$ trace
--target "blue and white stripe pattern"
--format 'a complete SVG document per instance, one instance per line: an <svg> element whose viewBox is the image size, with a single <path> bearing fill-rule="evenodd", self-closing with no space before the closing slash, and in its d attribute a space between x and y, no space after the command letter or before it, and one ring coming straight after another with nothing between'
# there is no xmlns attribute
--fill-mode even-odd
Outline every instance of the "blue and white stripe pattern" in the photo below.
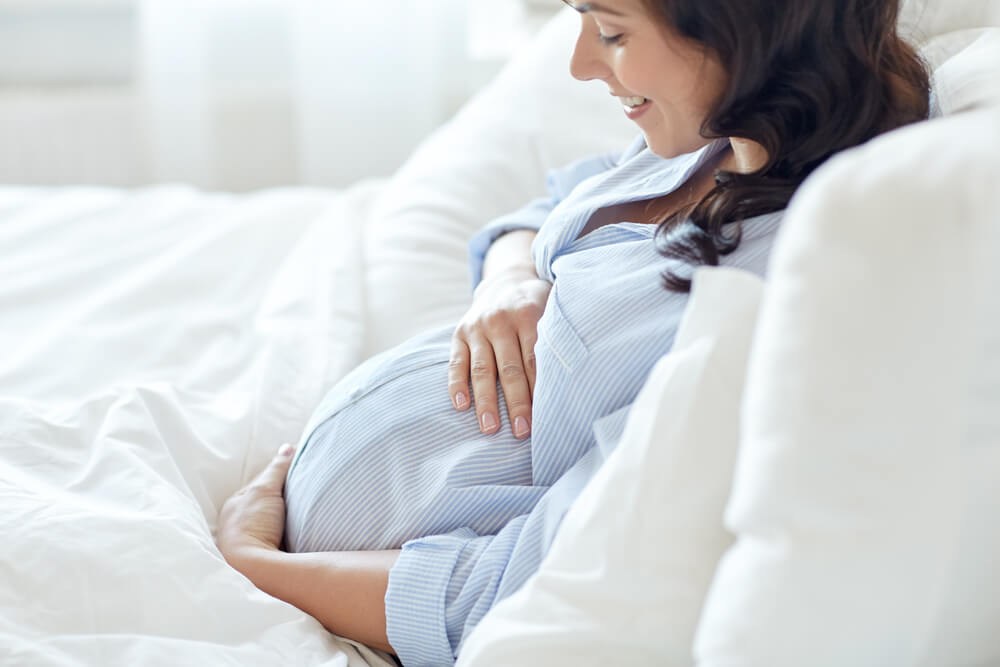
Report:
<svg viewBox="0 0 1000 667"><path fill-rule="evenodd" d="M538 331L531 439L520 441L513 437L502 397L499 403L501 428L495 435L480 434L474 411L456 412L447 393L447 368L452 328L428 332L363 363L329 392L306 429L286 484L287 517L286 544L291 551L403 549L390 575L386 604L388 638L405 665L451 665L466 635L496 602L517 590L538 567L566 510L620 437L629 408L654 364L671 346L688 296L664 291L659 277L668 265L653 244L654 225L626 222L603 226L577 239L590 216L602 207L660 196L673 190L724 145L718 141L693 154L666 161L647 150L641 137L619 158L601 155L549 173L549 197L494 222L471 242L472 274L477 280L486 248L501 231L521 227L540 229L532 249L538 273L554 283ZM745 221L743 243L722 263L763 274L781 214L774 214Z"/></svg>

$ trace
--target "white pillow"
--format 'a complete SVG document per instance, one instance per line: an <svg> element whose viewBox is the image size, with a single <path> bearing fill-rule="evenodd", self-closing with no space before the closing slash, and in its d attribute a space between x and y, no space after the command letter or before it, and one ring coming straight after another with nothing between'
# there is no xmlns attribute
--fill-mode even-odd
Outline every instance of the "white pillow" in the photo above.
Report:
<svg viewBox="0 0 1000 667"><path fill-rule="evenodd" d="M719 566L695 641L699 666L939 666L1000 664L1000 579L993 576L1000 554L1000 306L994 291L1000 280L1000 115L995 106L935 120L895 132L835 158L808 181L791 205L772 260L748 377L740 458L726 521L740 538Z"/></svg>
<svg viewBox="0 0 1000 667"><path fill-rule="evenodd" d="M695 272L693 292L672 351L656 365L632 409L621 442L571 507L539 572L519 592L497 604L472 634L462 650L459 665L584 665L691 664L691 645L701 605L718 559L733 541L722 525L723 508L729 491L738 443L738 417L747 358L762 287L759 277L729 268L703 268Z"/></svg>
<svg viewBox="0 0 1000 667"><path fill-rule="evenodd" d="M914 43L922 47L931 39L949 33L971 29L990 27L1000 27L1000 0L903 0L899 23L903 34Z"/></svg>
<svg viewBox="0 0 1000 667"><path fill-rule="evenodd" d="M580 82L570 76L568 66L581 19L568 7L553 18L529 47L446 125L427 139L388 184L364 228L368 314L368 332L364 357L387 348L425 329L457 321L467 308L471 296L466 245L472 234L496 217L517 210L545 192L546 171L587 155L624 151L639 132L620 110L602 81Z"/></svg>
<svg viewBox="0 0 1000 667"><path fill-rule="evenodd" d="M934 72L933 83L935 98L941 114L946 115L1000 102L1000 27L946 34L925 45L924 53L944 54L950 52L956 53L944 59ZM956 49L958 44L964 44L964 48Z"/></svg>

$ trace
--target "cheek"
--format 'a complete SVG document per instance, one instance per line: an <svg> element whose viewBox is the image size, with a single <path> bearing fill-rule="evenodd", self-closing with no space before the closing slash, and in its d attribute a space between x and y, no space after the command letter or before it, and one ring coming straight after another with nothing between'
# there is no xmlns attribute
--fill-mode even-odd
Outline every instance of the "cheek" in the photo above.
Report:
<svg viewBox="0 0 1000 667"><path fill-rule="evenodd" d="M713 60L704 63L697 73L697 78L700 83L696 92L702 108L709 109L716 104L725 91L729 79L720 65Z"/></svg>
<svg viewBox="0 0 1000 667"><path fill-rule="evenodd" d="M663 84L660 88L661 93L667 96L668 103L684 113L692 116L694 121L700 123L704 116L712 109L723 90L722 85L718 83L703 70L691 68L690 64L686 70L674 69L675 75L663 79Z"/></svg>
<svg viewBox="0 0 1000 667"><path fill-rule="evenodd" d="M662 72L657 72L656 62L636 49L630 49L626 46L615 53L608 61L611 66L618 81L628 92L650 96L658 86L658 80L662 86Z"/></svg>
<svg viewBox="0 0 1000 667"><path fill-rule="evenodd" d="M655 100L662 104L687 106L683 103L700 93L701 86L696 78L690 75L690 66L673 58L667 58L660 54L650 56L635 52L621 55L618 61L618 80L630 91Z"/></svg>

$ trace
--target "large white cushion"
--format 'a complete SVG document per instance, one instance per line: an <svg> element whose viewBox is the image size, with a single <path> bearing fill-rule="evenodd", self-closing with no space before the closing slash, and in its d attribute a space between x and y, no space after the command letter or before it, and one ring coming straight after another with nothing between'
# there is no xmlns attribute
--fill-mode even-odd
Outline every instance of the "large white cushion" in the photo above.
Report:
<svg viewBox="0 0 1000 667"><path fill-rule="evenodd" d="M740 538L721 563L706 605L695 648L699 665L835 666L982 665L999 663L1000 580L991 576L1000 555L1000 303L993 292L1000 278L1000 112L994 106L906 128L836 158L810 179L793 203L773 259L748 377L741 456L726 521Z"/></svg>
<svg viewBox="0 0 1000 667"><path fill-rule="evenodd" d="M995 632L1000 616L991 602L1000 594L986 578L1000 554L1000 530L995 529L1000 495L994 491L1000 467L998 405L1000 398L1000 305L983 288L1000 282L1000 237L998 229L1000 162L1000 29L947 32L924 43L929 59L940 61L934 79L940 111L950 116L906 129L836 158L810 180L796 198L772 261L771 282L749 380L743 452L727 520L741 538L720 568L699 633L698 655L704 665L938 665L995 664L1000 658Z"/></svg>
<svg viewBox="0 0 1000 667"><path fill-rule="evenodd" d="M746 364L763 284L755 275L732 269L704 268L696 271L692 296L671 354L659 361L633 407L621 442L569 511L539 572L516 594L498 604L468 639L459 662L466 665L510 665L547 667L553 665L678 665L691 663L691 645L702 601L719 558L733 541L720 519L731 482L739 441L738 421Z"/></svg>

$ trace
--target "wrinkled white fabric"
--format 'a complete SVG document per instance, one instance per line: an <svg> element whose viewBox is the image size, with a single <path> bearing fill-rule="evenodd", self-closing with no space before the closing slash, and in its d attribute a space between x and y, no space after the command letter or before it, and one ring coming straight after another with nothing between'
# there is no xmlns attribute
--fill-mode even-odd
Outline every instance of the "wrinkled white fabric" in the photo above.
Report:
<svg viewBox="0 0 1000 667"><path fill-rule="evenodd" d="M0 188L0 396L0 582L0 662L6 664L157 665L202 664L391 665L370 650L332 637L311 617L260 592L221 558L211 535L220 504L262 466L282 441L294 441L325 388L357 361L361 324L359 230L349 222L365 215L370 198L382 186L374 181L345 191L277 190L236 197L171 186L125 191L91 188Z"/></svg>

